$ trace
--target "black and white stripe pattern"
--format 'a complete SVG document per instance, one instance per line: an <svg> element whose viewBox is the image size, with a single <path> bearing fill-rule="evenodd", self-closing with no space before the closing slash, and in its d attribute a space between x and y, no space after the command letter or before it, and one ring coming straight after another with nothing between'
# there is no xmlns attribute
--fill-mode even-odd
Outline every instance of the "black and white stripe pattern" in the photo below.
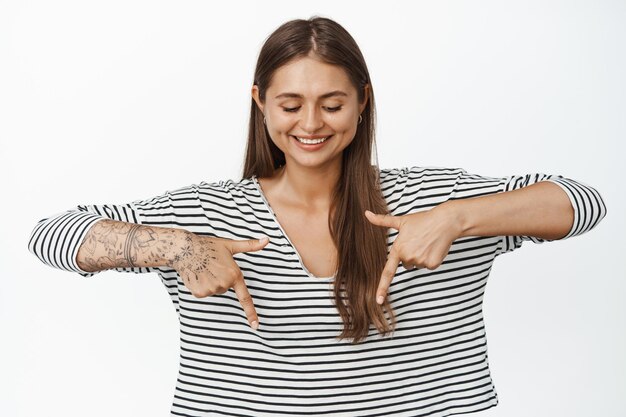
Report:
<svg viewBox="0 0 626 417"><path fill-rule="evenodd" d="M499 402L490 374L482 309L483 293L495 256L519 248L524 240L542 244L542 239L525 236L466 237L456 240L441 266L434 270L405 270L400 264L388 293L399 322L392 337L381 338L373 326L365 343L355 345L335 339L343 325L332 302L333 277L315 278L303 267L299 255L278 224L254 177L236 182L232 180L195 184L152 198L119 205L84 205L42 220L33 229L28 248L47 265L89 277L98 274L80 270L75 261L78 248L91 224L105 218L157 226L183 228L198 234L233 239L254 239L267 235L271 239L262 251L234 254L252 296L261 324L257 331L251 329L234 291L198 300L186 288L175 270L167 268L117 268L121 272L156 272L167 288L179 316L181 335L180 370L170 415L180 416L445 416L487 409ZM400 215L427 210L445 201L509 191L541 181L553 181L567 193L575 212L574 224L565 239L591 230L607 213L601 195L589 185L559 176L536 174L495 178L469 174L460 168L409 167L380 170L381 187L392 215ZM389 228L388 247L392 244L398 232Z"/></svg>

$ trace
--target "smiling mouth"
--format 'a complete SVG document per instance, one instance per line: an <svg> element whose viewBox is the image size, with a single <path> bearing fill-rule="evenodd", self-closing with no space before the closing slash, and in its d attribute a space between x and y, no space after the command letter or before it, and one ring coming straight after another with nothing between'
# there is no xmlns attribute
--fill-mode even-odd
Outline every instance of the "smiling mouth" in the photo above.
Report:
<svg viewBox="0 0 626 417"><path fill-rule="evenodd" d="M323 143L332 137L332 135L327 136L326 138L314 139L306 139L291 135L290 136L295 139L299 142L303 144L311 145Z"/></svg>

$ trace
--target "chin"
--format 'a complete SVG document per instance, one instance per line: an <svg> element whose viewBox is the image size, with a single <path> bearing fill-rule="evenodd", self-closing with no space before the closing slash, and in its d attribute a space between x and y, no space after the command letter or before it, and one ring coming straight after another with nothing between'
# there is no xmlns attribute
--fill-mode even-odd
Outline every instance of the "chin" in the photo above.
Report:
<svg viewBox="0 0 626 417"><path fill-rule="evenodd" d="M341 158L342 154L340 153L339 155L335 155L319 157L315 156L305 157L303 158L301 154L296 156L292 155L286 156L287 164L291 164L291 166L298 166L306 168L319 168L324 167L330 164L333 164L338 162L341 163Z"/></svg>

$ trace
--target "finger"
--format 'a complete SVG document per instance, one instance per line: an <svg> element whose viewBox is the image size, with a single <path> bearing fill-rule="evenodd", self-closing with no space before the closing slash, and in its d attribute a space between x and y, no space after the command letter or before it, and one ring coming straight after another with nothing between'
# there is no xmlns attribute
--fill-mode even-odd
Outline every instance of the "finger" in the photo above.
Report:
<svg viewBox="0 0 626 417"><path fill-rule="evenodd" d="M243 308L247 318L252 328L256 330L258 328L259 320L253 303L252 298L243 279L239 279L234 283L233 288Z"/></svg>
<svg viewBox="0 0 626 417"><path fill-rule="evenodd" d="M392 247L389 254L388 259L382 272L381 278L377 290L377 303L382 305L387 294L388 289L395 275L398 266L400 262L400 259L393 246Z"/></svg>
<svg viewBox="0 0 626 417"><path fill-rule="evenodd" d="M402 262L402 264L403 268L408 270L413 269L417 266L416 265L412 263L408 262Z"/></svg>
<svg viewBox="0 0 626 417"><path fill-rule="evenodd" d="M387 214L376 214L368 210L365 210L365 214L368 220L373 224L379 226L391 227L396 229L400 229L401 216L395 216Z"/></svg>
<svg viewBox="0 0 626 417"><path fill-rule="evenodd" d="M184 285L190 284L191 286L192 282L197 282L198 278L197 274L192 271L192 270L188 268L184 268L179 271L179 275L183 280L183 282L187 282L188 283Z"/></svg>
<svg viewBox="0 0 626 417"><path fill-rule="evenodd" d="M269 242L269 238L266 236L260 239L240 240L226 240L225 245L230 249L232 254L243 252L256 251L261 249Z"/></svg>

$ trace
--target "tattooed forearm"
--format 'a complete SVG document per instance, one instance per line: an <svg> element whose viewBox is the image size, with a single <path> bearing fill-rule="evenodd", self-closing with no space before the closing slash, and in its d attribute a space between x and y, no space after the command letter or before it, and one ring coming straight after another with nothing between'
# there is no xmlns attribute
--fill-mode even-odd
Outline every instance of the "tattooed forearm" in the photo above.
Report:
<svg viewBox="0 0 626 417"><path fill-rule="evenodd" d="M76 262L81 269L91 272L120 267L146 267L167 265L176 255L185 238L192 233L181 229L176 229L142 225L105 219L95 223L88 232L78 252Z"/></svg>

